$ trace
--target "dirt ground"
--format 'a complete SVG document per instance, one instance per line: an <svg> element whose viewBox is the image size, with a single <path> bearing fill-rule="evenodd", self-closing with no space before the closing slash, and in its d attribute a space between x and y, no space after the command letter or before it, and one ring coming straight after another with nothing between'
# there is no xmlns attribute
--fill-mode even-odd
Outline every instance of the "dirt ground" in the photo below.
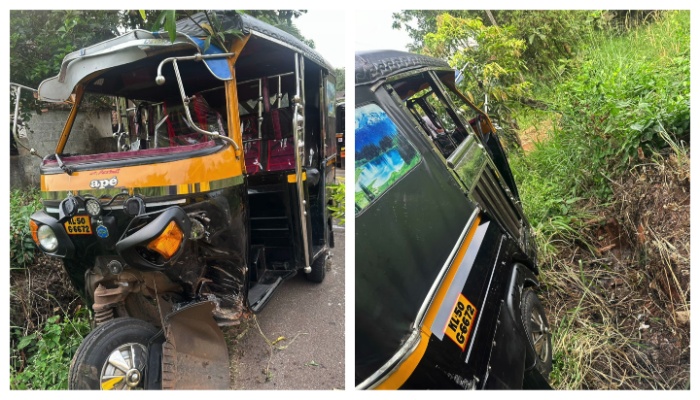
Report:
<svg viewBox="0 0 700 400"><path fill-rule="evenodd" d="M544 301L552 325L560 327L560 348L569 360L554 360L558 363L577 362L585 366L579 387L586 389L688 389L690 385L690 191L689 158L671 153L642 161L625 180L613 184L614 196L609 206L599 208L599 217L585 223L583 235L588 243L565 249L559 255L559 265L549 265L550 287ZM575 309L575 319L570 317Z"/></svg>
<svg viewBox="0 0 700 400"><path fill-rule="evenodd" d="M10 274L10 326L21 327L27 334L34 331L53 315L67 313L72 314L84 304L70 284L68 277L60 261L43 255L37 258L36 262L29 266L25 270L13 269Z"/></svg>
<svg viewBox="0 0 700 400"><path fill-rule="evenodd" d="M229 350L231 361L232 389L267 390L342 390L345 386L345 264L344 250L345 232L342 227L335 227L335 247L332 251L333 256L327 266L325 281L319 284L308 282L302 274L284 282L267 305L255 318L243 322L240 326L224 331L230 342Z"/></svg>
<svg viewBox="0 0 700 400"><path fill-rule="evenodd" d="M616 245L609 250L619 268L626 269L624 276L628 282L637 282L632 286L617 285L612 293L618 292L617 298L635 298L619 311L638 316L639 322L622 326L629 331L636 330L646 347L644 354L649 358L645 366L653 366L649 372L671 388L683 388L689 384L690 348L690 188L689 165L680 165L679 159L674 153L667 158L638 166L629 177L614 189L616 208L611 216L613 228L605 237L607 247ZM619 235L615 236L615 229L619 226Z"/></svg>

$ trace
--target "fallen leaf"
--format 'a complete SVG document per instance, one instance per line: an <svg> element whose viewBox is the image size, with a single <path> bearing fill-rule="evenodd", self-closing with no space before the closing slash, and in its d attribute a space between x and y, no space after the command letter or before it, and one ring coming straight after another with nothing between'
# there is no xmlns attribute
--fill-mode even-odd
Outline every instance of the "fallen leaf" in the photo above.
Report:
<svg viewBox="0 0 700 400"><path fill-rule="evenodd" d="M686 324L689 322L690 318L690 311L676 311L676 316L677 322L682 324Z"/></svg>
<svg viewBox="0 0 700 400"><path fill-rule="evenodd" d="M279 337L271 343L273 344L271 345L274 345L280 342L281 341L286 340L286 337L282 336Z"/></svg>

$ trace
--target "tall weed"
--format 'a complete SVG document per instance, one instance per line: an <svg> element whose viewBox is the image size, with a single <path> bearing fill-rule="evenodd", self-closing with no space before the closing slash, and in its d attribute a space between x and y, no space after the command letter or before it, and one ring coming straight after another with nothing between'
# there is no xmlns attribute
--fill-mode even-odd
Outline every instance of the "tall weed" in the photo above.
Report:
<svg viewBox="0 0 700 400"><path fill-rule="evenodd" d="M651 14L656 21L621 34L598 33L565 68L553 69L551 79L537 82L534 91L559 114L546 140L536 143L534 149L525 155L511 157L511 162L526 213L534 226L543 264L541 280L547 290L543 292L553 326L554 368L551 378L554 387L567 389L602 388L614 389L640 387L657 388L681 388L685 378L683 361L677 361L677 372L665 374L651 354L648 336L669 326L668 321L656 321L640 311L649 306L647 265L633 261L615 261L614 257L598 256L585 236L596 236L595 221L616 209L605 203L613 198L612 182L619 182L635 164L655 162L659 154L669 154L681 167L689 164L687 153L690 124L690 20L688 11L668 11ZM625 298L614 300L611 286ZM630 237L635 238L639 226L633 225ZM535 125L532 116L527 116L527 126Z"/></svg>
<svg viewBox="0 0 700 400"><path fill-rule="evenodd" d="M56 315L49 318L40 330L24 336L20 328L11 329L11 349L10 360L11 366L10 389L33 389L37 390L58 389L67 389L69 367L73 356L83 338L91 330L86 310L82 309L72 317Z"/></svg>
<svg viewBox="0 0 700 400"><path fill-rule="evenodd" d="M24 191L18 190L12 190L10 194L10 263L12 268L23 268L35 260L36 252L36 247L32 239L29 224L29 217L37 210L41 209L42 205L39 191L34 189Z"/></svg>
<svg viewBox="0 0 700 400"><path fill-rule="evenodd" d="M657 22L639 28L621 36L606 36L601 32L580 52L570 75L553 74L551 82L541 82L535 89L560 115L557 126L548 133L548 140L535 146L534 150L525 157L513 159L514 173L520 184L526 210L535 225L546 222L550 217L571 214L566 202L576 198L594 198L598 202L607 200L612 193L609 182L625 171L625 167L668 146L668 142L679 143L689 140L690 112L690 21L688 11L669 11L659 14Z"/></svg>
<svg viewBox="0 0 700 400"><path fill-rule="evenodd" d="M577 138L572 143L586 145L586 163L581 164L582 172L591 174L578 183L582 190L591 190L599 197L609 197L608 176L620 173L632 163L667 145L660 133L667 132L674 141L688 140L690 121L690 82L689 13L677 11L662 14L656 23L642 27L628 35L617 37L600 36L591 41L574 73L556 92L557 109L562 113L560 133Z"/></svg>

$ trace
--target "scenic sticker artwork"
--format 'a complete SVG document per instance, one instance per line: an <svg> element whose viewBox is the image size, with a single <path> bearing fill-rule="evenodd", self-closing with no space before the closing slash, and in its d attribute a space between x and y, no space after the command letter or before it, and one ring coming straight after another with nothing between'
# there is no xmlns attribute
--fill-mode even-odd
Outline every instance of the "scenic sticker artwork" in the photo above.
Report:
<svg viewBox="0 0 700 400"><path fill-rule="evenodd" d="M396 126L379 106L375 104L368 104L355 109L355 140L356 144L355 157L355 196L356 212L360 211L366 207L376 198L383 193L420 161L420 156L399 134Z"/></svg>

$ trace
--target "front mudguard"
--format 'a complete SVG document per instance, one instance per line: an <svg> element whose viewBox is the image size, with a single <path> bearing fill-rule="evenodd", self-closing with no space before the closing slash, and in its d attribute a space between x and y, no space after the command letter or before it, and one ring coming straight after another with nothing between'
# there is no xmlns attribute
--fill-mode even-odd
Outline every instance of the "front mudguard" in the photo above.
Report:
<svg viewBox="0 0 700 400"><path fill-rule="evenodd" d="M203 390L201 389L224 390L230 389L230 369L228 348L222 332L213 317L214 303L210 301L205 301L187 305L168 314L165 318L165 342L162 347L162 389L170 389Z"/></svg>
<svg viewBox="0 0 700 400"><path fill-rule="evenodd" d="M538 287L539 283L532 270L522 264L516 263L513 268L506 300L507 309L517 328L518 336L525 338L526 344L525 370L533 369L537 361L536 351L527 338L527 334L522 321L521 305L522 293L525 287Z"/></svg>
<svg viewBox="0 0 700 400"><path fill-rule="evenodd" d="M522 264L516 263L512 269L505 301L502 301L492 343L491 352L485 378L483 389L504 389L521 388L546 389L550 388L546 380L536 369L537 355L527 335L523 322L521 310L521 302L523 290L527 287L537 287L539 284L532 270Z"/></svg>

